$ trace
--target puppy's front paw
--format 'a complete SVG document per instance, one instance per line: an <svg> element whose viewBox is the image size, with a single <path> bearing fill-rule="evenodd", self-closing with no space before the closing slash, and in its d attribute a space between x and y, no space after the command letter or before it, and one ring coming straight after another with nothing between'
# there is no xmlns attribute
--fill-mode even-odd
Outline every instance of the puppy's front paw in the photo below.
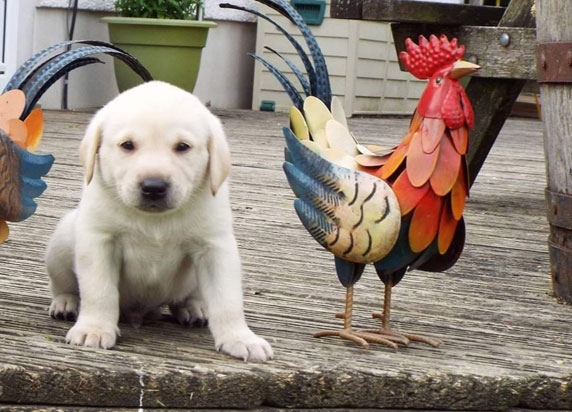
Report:
<svg viewBox="0 0 572 412"><path fill-rule="evenodd" d="M84 322L78 321L69 331L66 336L66 343L74 345L84 346L98 348L109 349L115 346L116 340L120 330L114 325L109 325L104 323L92 322Z"/></svg>
<svg viewBox="0 0 572 412"><path fill-rule="evenodd" d="M61 294L54 297L50 306L49 311L49 315L53 318L63 320L67 320L74 321L77 317L78 311L79 297L74 294Z"/></svg>
<svg viewBox="0 0 572 412"><path fill-rule="evenodd" d="M245 330L238 333L232 333L217 341L216 346L217 351L221 351L234 357L242 359L246 361L263 362L273 358L273 350L269 343L256 335L248 329Z"/></svg>
<svg viewBox="0 0 572 412"><path fill-rule="evenodd" d="M206 305L203 300L189 298L184 301L179 303L174 303L169 305L170 311L180 324L184 326L196 325L201 327L206 325L208 321L208 314Z"/></svg>

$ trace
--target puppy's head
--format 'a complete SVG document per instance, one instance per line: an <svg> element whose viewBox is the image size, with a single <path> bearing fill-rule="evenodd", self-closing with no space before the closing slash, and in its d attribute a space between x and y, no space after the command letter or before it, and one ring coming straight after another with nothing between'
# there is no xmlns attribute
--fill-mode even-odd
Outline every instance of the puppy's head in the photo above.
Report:
<svg viewBox="0 0 572 412"><path fill-rule="evenodd" d="M124 92L99 111L90 123L80 148L80 157L85 168L87 184L93 184L92 177L96 169L102 184L116 195L125 205L149 212L161 212L178 208L187 202L193 194L208 184L214 196L230 171L230 153L221 123L196 97L176 87L160 82L149 82Z"/></svg>

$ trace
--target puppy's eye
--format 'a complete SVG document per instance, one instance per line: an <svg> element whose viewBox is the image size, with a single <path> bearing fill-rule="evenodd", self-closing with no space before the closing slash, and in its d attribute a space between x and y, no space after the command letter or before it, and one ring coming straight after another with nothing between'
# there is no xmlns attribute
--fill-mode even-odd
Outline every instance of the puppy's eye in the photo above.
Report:
<svg viewBox="0 0 572 412"><path fill-rule="evenodd" d="M174 149L176 152L183 153L189 151L191 147L187 143L181 142L177 144Z"/></svg>
<svg viewBox="0 0 572 412"><path fill-rule="evenodd" d="M120 144L120 146L124 151L129 152L133 151L135 150L135 146L133 142L129 140Z"/></svg>

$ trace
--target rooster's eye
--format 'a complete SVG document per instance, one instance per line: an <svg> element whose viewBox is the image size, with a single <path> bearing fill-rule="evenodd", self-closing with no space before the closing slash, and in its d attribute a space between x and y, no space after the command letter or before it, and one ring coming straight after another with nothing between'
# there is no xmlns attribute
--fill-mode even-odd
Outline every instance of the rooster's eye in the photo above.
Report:
<svg viewBox="0 0 572 412"><path fill-rule="evenodd" d="M440 84L442 81L442 77L437 77L435 81L437 83L435 84Z"/></svg>

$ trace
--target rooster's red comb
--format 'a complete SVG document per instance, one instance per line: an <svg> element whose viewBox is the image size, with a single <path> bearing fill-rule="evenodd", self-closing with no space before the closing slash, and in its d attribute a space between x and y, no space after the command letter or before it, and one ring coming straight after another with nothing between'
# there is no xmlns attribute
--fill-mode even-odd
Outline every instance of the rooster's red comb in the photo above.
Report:
<svg viewBox="0 0 572 412"><path fill-rule="evenodd" d="M406 44L407 52L401 52L398 56L408 71L416 77L420 79L425 79L431 77L437 70L462 58L465 50L464 45L458 46L456 37L449 41L447 37L443 35L438 39L435 35L431 35L428 41L424 36L419 36L419 45L415 44L410 38L406 38Z"/></svg>

